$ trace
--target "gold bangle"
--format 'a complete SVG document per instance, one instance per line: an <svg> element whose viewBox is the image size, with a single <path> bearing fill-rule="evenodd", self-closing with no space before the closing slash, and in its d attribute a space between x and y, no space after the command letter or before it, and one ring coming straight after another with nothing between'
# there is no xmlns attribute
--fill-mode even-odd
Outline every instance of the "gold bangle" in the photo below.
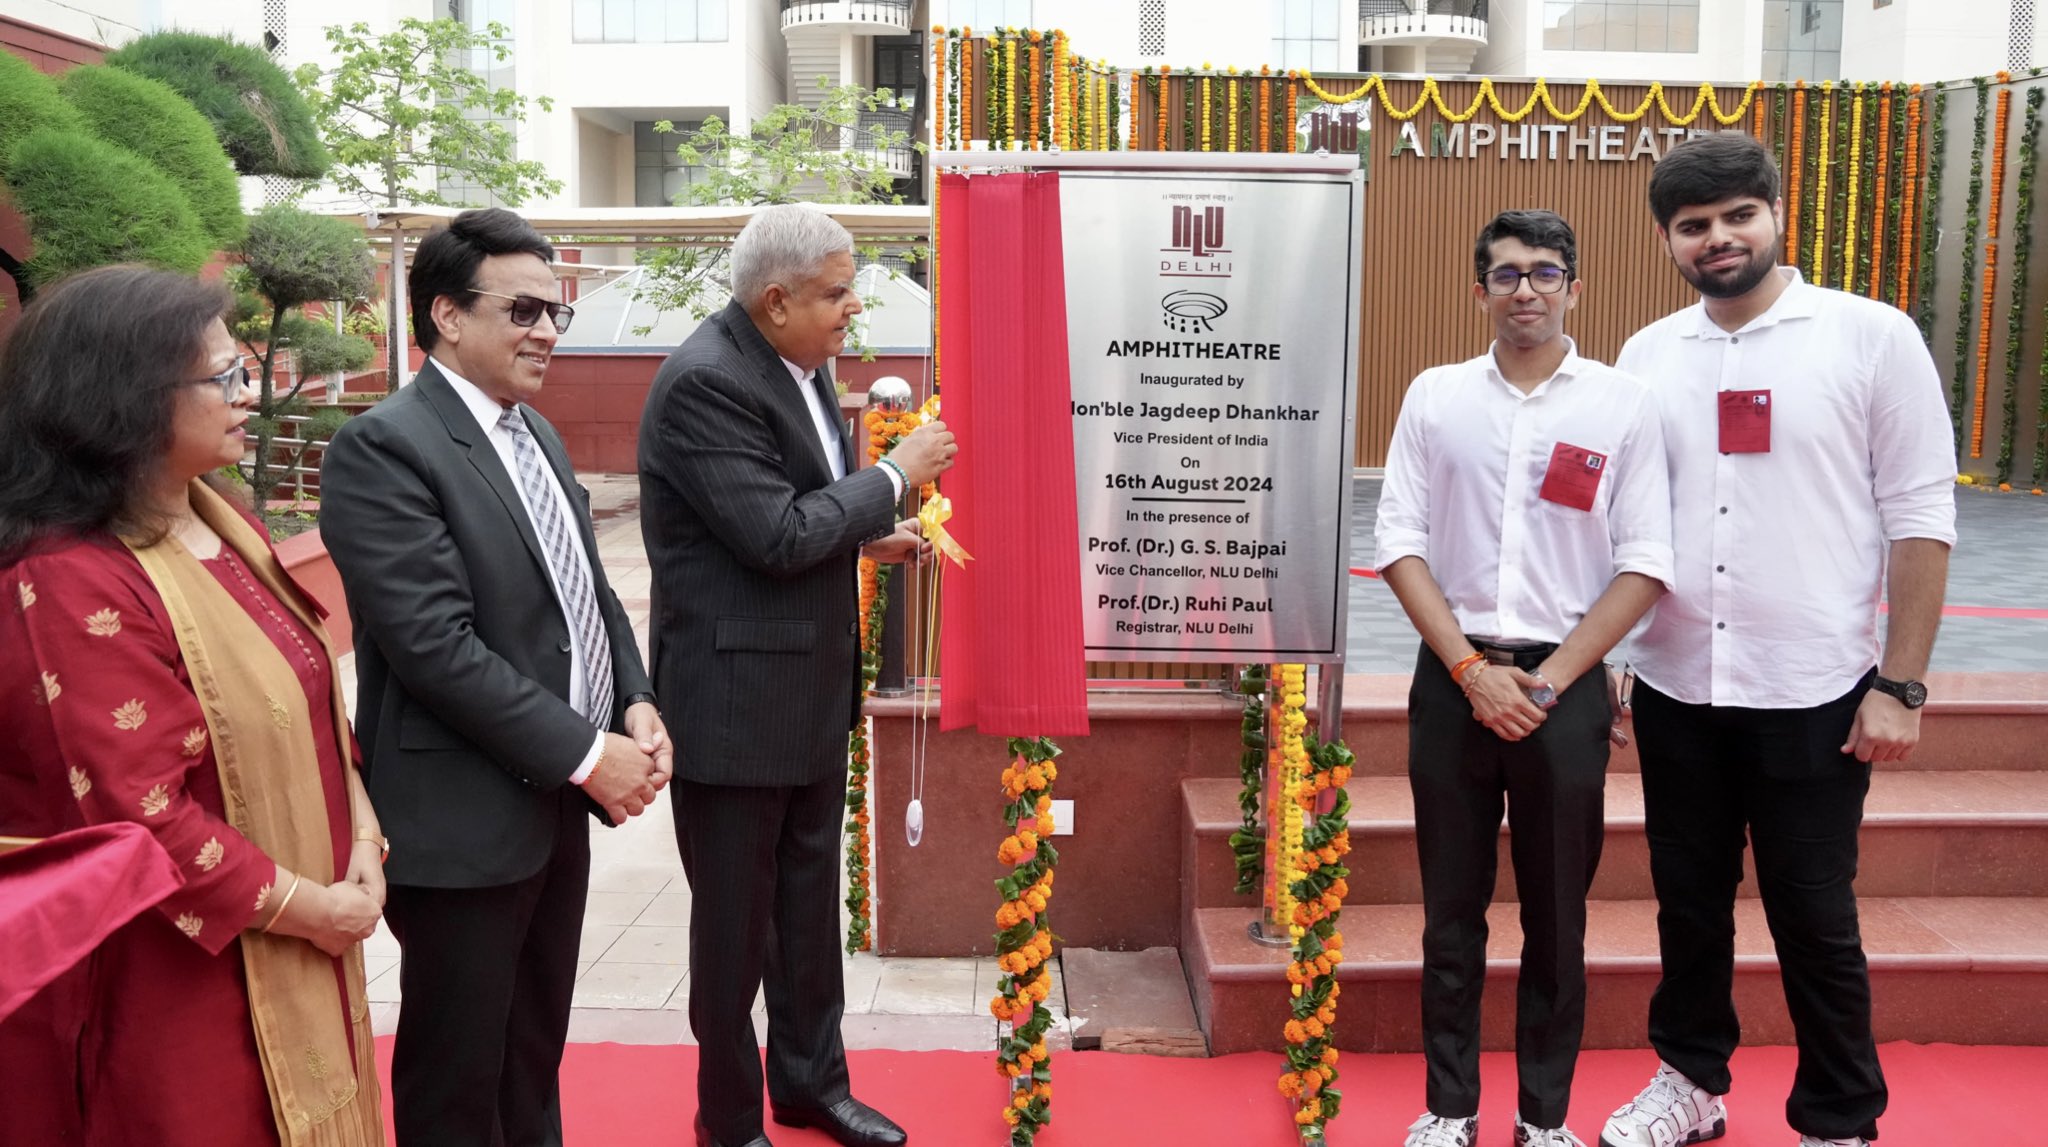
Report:
<svg viewBox="0 0 2048 1147"><path fill-rule="evenodd" d="M277 922L281 919L302 881L302 875L294 873L294 880L279 904L277 910L261 930L264 933L269 933Z"/></svg>
<svg viewBox="0 0 2048 1147"><path fill-rule="evenodd" d="M357 831L354 836L354 841L360 843L373 843L379 848L380 858L380 863L387 859L390 852L390 846L388 838L379 833L371 833L363 831Z"/></svg>
<svg viewBox="0 0 2048 1147"><path fill-rule="evenodd" d="M589 771L585 774L583 781L579 783L579 787L586 786L598 773L605 761L609 745L601 742L599 746L598 756L592 761Z"/></svg>

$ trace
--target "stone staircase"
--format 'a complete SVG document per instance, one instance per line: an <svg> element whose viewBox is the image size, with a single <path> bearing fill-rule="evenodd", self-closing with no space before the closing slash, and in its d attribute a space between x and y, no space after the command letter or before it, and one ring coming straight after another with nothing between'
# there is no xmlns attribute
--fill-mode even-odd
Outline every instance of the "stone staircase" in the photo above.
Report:
<svg viewBox="0 0 2048 1147"><path fill-rule="evenodd" d="M1921 746L1909 762L1877 771L1866 806L1858 884L1879 1041L2048 1044L2048 683L2029 675L1933 675ZM1360 1051L1418 1051L1421 916L1412 804L1405 774L1404 678L1352 678L1345 716L1347 739L1361 759L1352 794L1350 892L1342 919L1345 948L1339 1044ZM1287 992L1285 950L1258 946L1245 933L1257 913L1253 898L1236 894L1227 837L1238 824L1235 780L1192 777L1182 782L1182 956L1212 1054L1278 1048ZM1608 781L1605 850L1591 896L1587 949L1589 997L1585 1047L1643 1047L1647 1004L1660 968L1637 761L1632 749L1615 753ZM1747 1043L1791 1044L1772 946L1752 879L1745 879L1737 911L1736 999ZM1516 960L1521 941L1504 827L1490 941L1482 1033L1488 1049L1512 1048Z"/></svg>

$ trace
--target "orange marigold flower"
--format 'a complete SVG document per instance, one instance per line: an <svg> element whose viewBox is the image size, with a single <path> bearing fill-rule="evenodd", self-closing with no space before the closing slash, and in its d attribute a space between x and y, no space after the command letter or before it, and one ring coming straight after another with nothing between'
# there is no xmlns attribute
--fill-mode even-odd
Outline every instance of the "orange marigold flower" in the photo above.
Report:
<svg viewBox="0 0 2048 1147"><path fill-rule="evenodd" d="M1278 1088L1283 1095L1292 1098L1298 1097L1302 1090L1302 1081L1300 1075L1290 1072L1282 1075L1278 1081Z"/></svg>
<svg viewBox="0 0 2048 1147"><path fill-rule="evenodd" d="M1334 1047L1328 1047L1322 1053L1320 1058L1322 1063L1329 1066L1334 1066L1338 1061L1340 1057L1338 1049Z"/></svg>
<svg viewBox="0 0 2048 1147"><path fill-rule="evenodd" d="M1308 1036L1305 1028L1301 1022L1296 1020L1288 1020L1283 1029L1283 1036L1287 1042L1297 1044L1306 1042Z"/></svg>

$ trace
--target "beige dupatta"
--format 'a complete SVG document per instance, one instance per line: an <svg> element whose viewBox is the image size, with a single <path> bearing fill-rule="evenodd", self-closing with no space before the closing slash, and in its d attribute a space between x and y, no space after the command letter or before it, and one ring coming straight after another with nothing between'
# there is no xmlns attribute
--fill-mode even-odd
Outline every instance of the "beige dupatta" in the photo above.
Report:
<svg viewBox="0 0 2048 1147"><path fill-rule="evenodd" d="M183 545L168 537L151 546L130 546L164 602L213 744L229 822L269 856L308 882L335 882L329 826L310 721L331 719L344 754L351 736L337 672L330 711L312 715L294 671L263 630ZM384 1140L360 945L343 958L348 1010L337 997L333 960L303 938L244 931L241 942L252 1021L271 1103L284 1147L368 1147ZM194 510L246 564L262 585L315 634L332 667L333 657L326 632L256 530L211 489L194 480L189 493Z"/></svg>

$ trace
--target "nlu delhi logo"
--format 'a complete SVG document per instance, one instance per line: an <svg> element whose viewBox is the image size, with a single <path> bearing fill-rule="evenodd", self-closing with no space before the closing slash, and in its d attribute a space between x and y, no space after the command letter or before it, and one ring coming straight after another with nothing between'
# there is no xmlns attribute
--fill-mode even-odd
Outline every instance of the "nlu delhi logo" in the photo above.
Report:
<svg viewBox="0 0 2048 1147"><path fill-rule="evenodd" d="M1177 289L1161 299L1165 326L1170 330L1185 334L1206 334L1213 332L1213 321L1221 317L1229 308L1225 300L1213 294Z"/></svg>
<svg viewBox="0 0 2048 1147"><path fill-rule="evenodd" d="M1161 252L1169 256L1180 255L1184 258L1162 258L1159 263L1160 277L1177 278L1226 278L1232 274L1232 263L1216 257L1231 254L1231 249L1225 246L1225 208L1218 204L1198 208L1188 205L1174 205L1171 209L1171 243Z"/></svg>

